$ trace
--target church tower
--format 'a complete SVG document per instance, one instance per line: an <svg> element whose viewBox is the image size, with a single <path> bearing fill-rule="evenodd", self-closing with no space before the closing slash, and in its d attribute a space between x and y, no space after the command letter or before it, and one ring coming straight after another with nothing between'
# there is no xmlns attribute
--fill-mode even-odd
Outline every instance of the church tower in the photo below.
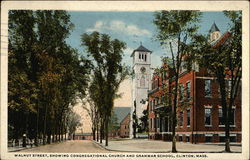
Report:
<svg viewBox="0 0 250 160"><path fill-rule="evenodd" d="M210 37L210 42L213 42L217 40L221 37L221 34L219 29L215 23L216 22L214 22L209 31Z"/></svg>
<svg viewBox="0 0 250 160"><path fill-rule="evenodd" d="M133 69L132 90L132 106L131 110L130 133L130 138L134 137L133 136L133 123L134 119L133 118L133 114L135 114L138 119L138 124L140 123L139 118L143 116L143 110L147 109L146 106L146 101L148 97L148 92L151 88L151 82L150 84L151 74L150 70L151 62L151 55L152 51L151 51L146 48L141 44L139 47L132 52L131 56L133 59L132 69Z"/></svg>

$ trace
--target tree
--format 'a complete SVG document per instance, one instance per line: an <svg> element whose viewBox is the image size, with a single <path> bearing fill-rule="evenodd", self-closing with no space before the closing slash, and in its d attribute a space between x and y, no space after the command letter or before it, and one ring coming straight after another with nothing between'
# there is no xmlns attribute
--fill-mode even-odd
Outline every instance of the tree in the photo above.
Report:
<svg viewBox="0 0 250 160"><path fill-rule="evenodd" d="M134 110L132 116L133 124L132 122L133 132L133 137L136 138L136 133L138 126L138 118L136 114L136 100L134 100Z"/></svg>
<svg viewBox="0 0 250 160"><path fill-rule="evenodd" d="M219 85L222 109L223 113L223 118L225 122L225 151L230 153L230 123L232 112L232 107L234 104L239 92L240 85L241 81L242 71L242 15L240 11L225 11L224 13L231 21L231 27L229 31L224 34L224 41L211 44L208 40L205 35L197 35L194 40L192 44L192 53L190 56L194 60L198 61L201 66L205 67L215 76L217 81Z"/></svg>
<svg viewBox="0 0 250 160"><path fill-rule="evenodd" d="M117 133L119 128L120 128L118 121L118 118L114 111L114 108L112 111L111 117L109 123L109 131L111 134L115 134L116 136L116 132Z"/></svg>
<svg viewBox="0 0 250 160"><path fill-rule="evenodd" d="M156 38L159 40L162 46L169 46L172 57L171 56L173 66L174 82L172 113L172 152L177 152L176 147L176 138L175 134L176 120L176 112L177 104L179 77L180 69L182 62L184 54L188 51L188 47L187 43L193 36L196 32L198 28L196 24L199 20L201 13L197 11L159 11L161 12L156 12L154 22L157 28L158 33Z"/></svg>
<svg viewBox="0 0 250 160"><path fill-rule="evenodd" d="M14 133L12 138L19 139L24 133L29 138L35 138L36 144L39 137L43 136L44 144L51 141L49 137L53 136L52 141L60 141L66 132L66 117L69 110L69 106L75 103L76 97L80 96L82 97L87 96L85 92L87 87L90 69L90 64L88 60L79 56L77 51L68 45L65 40L70 33L73 25L70 21L70 17L66 11L17 11L13 10L9 12L9 70L8 74L9 78L8 89L9 89L8 96L8 117L9 127ZM47 142L44 138L48 137Z"/></svg>
<svg viewBox="0 0 250 160"><path fill-rule="evenodd" d="M141 125L141 132L148 132L148 110L146 109L144 110L143 111L143 116L140 118L139 118L141 122L140 127Z"/></svg>
<svg viewBox="0 0 250 160"><path fill-rule="evenodd" d="M69 135L73 135L77 128L78 127L82 126L82 125L81 121L80 123L81 117L80 115L76 113L71 110L70 110L68 114L67 115L67 130L68 128Z"/></svg>
<svg viewBox="0 0 250 160"><path fill-rule="evenodd" d="M121 64L123 52L125 48L125 43L120 41L117 39L111 40L110 36L106 34L101 34L97 32L94 32L90 34L82 34L82 45L85 46L88 56L92 57L94 61L94 65L93 74L97 83L99 95L101 96L97 101L101 102L99 108L102 116L101 120L103 120L103 124L101 124L101 134L105 127L105 135L106 141L105 145L108 146L108 131L110 118L114 103L115 98L117 98L117 93L120 83L127 77L128 73L128 69Z"/></svg>

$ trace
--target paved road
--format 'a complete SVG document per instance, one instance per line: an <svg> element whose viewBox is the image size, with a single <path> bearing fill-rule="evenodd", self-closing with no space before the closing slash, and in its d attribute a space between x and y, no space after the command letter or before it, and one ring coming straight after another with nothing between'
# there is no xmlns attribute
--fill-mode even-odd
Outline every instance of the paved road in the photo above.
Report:
<svg viewBox="0 0 250 160"><path fill-rule="evenodd" d="M151 152L158 153L171 152L172 143L170 142L163 141L157 140L137 139L122 139L124 140L114 141L109 141L109 146L105 148L113 151L117 151L138 152L148 152L153 153ZM221 153L219 152L224 152L224 144L194 144L179 142L177 142L176 145L178 151L181 152L193 152L197 153L201 152L210 153L216 152ZM234 152L240 153L242 148L240 144L231 144L231 151Z"/></svg>
<svg viewBox="0 0 250 160"><path fill-rule="evenodd" d="M26 152L39 153L43 152L44 153L106 153L111 151L108 151L93 142L89 140L75 140L73 141L68 141L60 143L47 145L43 146L37 147L30 149L21 150L20 152Z"/></svg>

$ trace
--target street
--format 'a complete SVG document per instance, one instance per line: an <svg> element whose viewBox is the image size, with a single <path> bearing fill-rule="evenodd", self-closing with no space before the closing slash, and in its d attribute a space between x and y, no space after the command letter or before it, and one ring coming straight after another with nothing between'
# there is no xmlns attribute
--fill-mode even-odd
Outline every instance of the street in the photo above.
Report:
<svg viewBox="0 0 250 160"><path fill-rule="evenodd" d="M75 140L73 141L68 141L60 143L53 144L37 147L36 147L29 149L22 150L19 152L26 152L39 153L43 152L48 153L107 153L109 152L93 142L89 140Z"/></svg>
<svg viewBox="0 0 250 160"><path fill-rule="evenodd" d="M100 153L121 152L119 151L125 152L158 153L162 153L171 152L171 142L161 141L155 141L144 139L122 139L118 140L109 140L109 146L105 147L105 141L103 141L102 147L94 141L88 140L75 140L69 141L53 144L37 147L32 148L19 151L19 152L46 153ZM224 144L196 144L184 143L176 142L178 152L195 153L222 153L224 149ZM240 144L231 144L231 151L236 153L240 153L242 148Z"/></svg>

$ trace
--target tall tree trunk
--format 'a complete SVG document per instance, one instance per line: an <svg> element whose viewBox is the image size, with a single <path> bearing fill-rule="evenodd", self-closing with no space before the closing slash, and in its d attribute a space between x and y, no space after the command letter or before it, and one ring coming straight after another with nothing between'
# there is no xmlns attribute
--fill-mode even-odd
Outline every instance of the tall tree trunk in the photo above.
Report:
<svg viewBox="0 0 250 160"><path fill-rule="evenodd" d="M174 100L172 115L172 152L175 153L177 152L176 145L176 129L175 131L176 123L176 115L177 101L178 85L178 75L179 77L178 73L176 76L175 85L174 96Z"/></svg>
<svg viewBox="0 0 250 160"><path fill-rule="evenodd" d="M48 108L46 104L45 109L44 122L43 135L43 145L47 144L46 143L46 129L47 125L46 127L47 119L47 108Z"/></svg>
<svg viewBox="0 0 250 160"><path fill-rule="evenodd" d="M100 133L100 143L102 143L103 135L104 126L103 125L103 119L101 119Z"/></svg>
<svg viewBox="0 0 250 160"><path fill-rule="evenodd" d="M35 146L38 146L38 136L39 132L38 134L39 130L39 105L40 104L36 103L37 107L36 121L36 127L35 140Z"/></svg>
<svg viewBox="0 0 250 160"><path fill-rule="evenodd" d="M93 140L96 140L96 131L93 127L92 130Z"/></svg>
<svg viewBox="0 0 250 160"><path fill-rule="evenodd" d="M97 130L96 134L97 132L97 137L96 135L97 139L97 142L99 142L99 121L96 126Z"/></svg>
<svg viewBox="0 0 250 160"><path fill-rule="evenodd" d="M106 137L105 142L105 146L108 146L108 136L109 132L108 131L109 117L107 116L105 120L105 139Z"/></svg>
<svg viewBox="0 0 250 160"><path fill-rule="evenodd" d="M221 102L223 113L223 117L225 125L225 150L226 152L230 152L230 135L229 120L228 111L227 100L227 96L225 88L226 88L225 82L225 78L224 71L223 69L218 69L217 75L219 84L220 86L221 98Z"/></svg>

